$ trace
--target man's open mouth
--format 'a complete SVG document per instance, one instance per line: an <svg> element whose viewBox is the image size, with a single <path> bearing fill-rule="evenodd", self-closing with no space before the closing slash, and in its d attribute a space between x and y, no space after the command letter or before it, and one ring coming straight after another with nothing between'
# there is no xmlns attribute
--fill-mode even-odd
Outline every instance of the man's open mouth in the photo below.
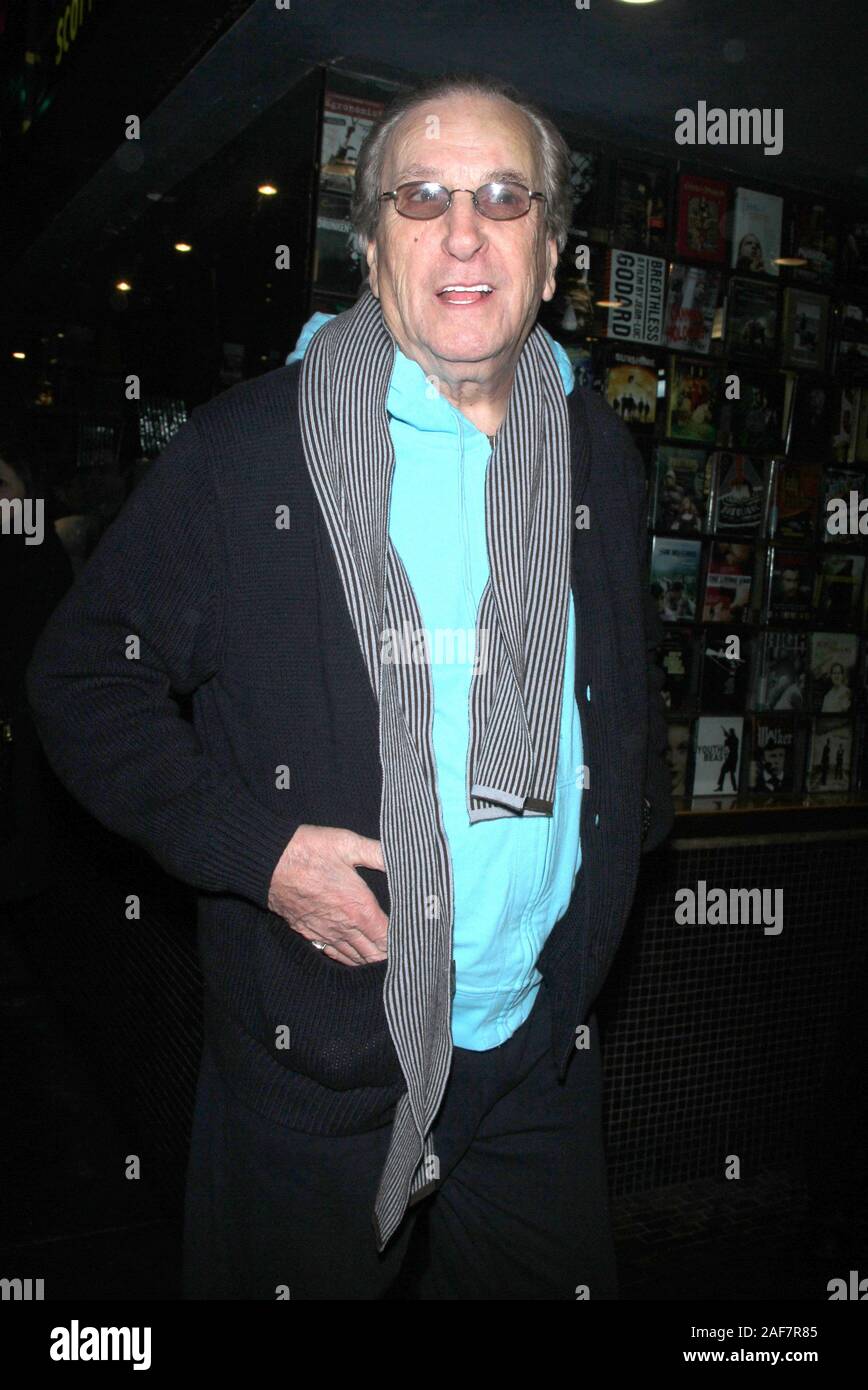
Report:
<svg viewBox="0 0 868 1390"><path fill-rule="evenodd" d="M468 285L450 284L437 292L437 296L443 302L455 304L471 304L479 302L488 297L493 291L493 287L486 281Z"/></svg>

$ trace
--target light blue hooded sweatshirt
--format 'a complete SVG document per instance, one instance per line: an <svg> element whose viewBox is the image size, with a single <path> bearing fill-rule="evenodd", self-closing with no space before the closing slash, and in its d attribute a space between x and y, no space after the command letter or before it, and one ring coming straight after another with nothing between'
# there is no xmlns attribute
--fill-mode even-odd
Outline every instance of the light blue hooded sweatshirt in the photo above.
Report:
<svg viewBox="0 0 868 1390"><path fill-rule="evenodd" d="M432 730L440 807L452 862L454 894L453 952L456 988L452 1004L453 1046L481 1052L504 1043L530 1015L542 979L534 964L552 928L566 910L581 862L580 807L582 783L582 735L575 693L575 610L570 596L556 786L552 817L511 815L470 824L466 802L466 769L469 740L469 694L475 656L474 637L479 601L489 577L484 499L485 479L491 448L488 438L430 385L421 367L398 349L386 403L395 455L388 533L407 571L431 645L434 706ZM287 363L301 358L314 333L332 316L317 313L305 326ZM573 388L575 376L561 346L551 340L567 395Z"/></svg>

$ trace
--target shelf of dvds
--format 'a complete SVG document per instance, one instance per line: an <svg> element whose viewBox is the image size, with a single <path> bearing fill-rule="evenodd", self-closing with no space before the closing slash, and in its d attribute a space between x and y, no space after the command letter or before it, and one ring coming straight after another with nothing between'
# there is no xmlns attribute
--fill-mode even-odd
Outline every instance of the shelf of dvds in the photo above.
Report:
<svg viewBox="0 0 868 1390"><path fill-rule="evenodd" d="M573 158L582 175L557 295L539 319L568 352L580 383L602 393L627 426L645 462L648 485L648 580L665 630L660 649L669 731L669 762L681 833L752 818L794 827L864 820L868 801L868 686L866 554L868 550L868 217L789 190L735 186L674 161L625 162L616 151L600 148Z"/></svg>

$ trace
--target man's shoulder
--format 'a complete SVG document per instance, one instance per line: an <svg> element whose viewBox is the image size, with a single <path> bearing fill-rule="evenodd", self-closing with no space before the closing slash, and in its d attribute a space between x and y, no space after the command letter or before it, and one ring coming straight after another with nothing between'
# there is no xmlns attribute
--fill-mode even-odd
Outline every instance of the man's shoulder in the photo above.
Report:
<svg viewBox="0 0 868 1390"><path fill-rule="evenodd" d="M623 443L625 437L628 442L632 442L632 436L620 417L599 392L577 383L568 398L576 415L584 414L594 439L601 438L617 443Z"/></svg>
<svg viewBox="0 0 868 1390"><path fill-rule="evenodd" d="M194 409L192 417L204 435L214 442L222 436L231 439L240 432L246 436L263 437L273 425L283 429L296 427L297 421L298 379L301 365L298 361L231 386Z"/></svg>
<svg viewBox="0 0 868 1390"><path fill-rule="evenodd" d="M619 415L600 394L589 387L576 385L569 398L573 422L579 434L585 427L589 431L592 455L610 475L613 470L627 475L639 473L644 481L645 467L633 435Z"/></svg>

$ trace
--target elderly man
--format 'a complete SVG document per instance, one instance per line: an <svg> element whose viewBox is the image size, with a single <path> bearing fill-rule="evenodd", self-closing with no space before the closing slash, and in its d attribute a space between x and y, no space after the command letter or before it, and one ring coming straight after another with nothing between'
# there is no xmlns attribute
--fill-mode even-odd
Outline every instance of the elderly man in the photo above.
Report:
<svg viewBox="0 0 868 1390"><path fill-rule="evenodd" d="M494 81L446 79L401 100L371 132L359 157L354 217L371 284L352 310L319 327L291 365L236 387L196 410L128 501L45 633L30 670L29 694L50 759L73 793L105 824L145 846L168 871L197 886L207 1024L188 1173L184 1289L189 1298L616 1298L600 1120L600 1039L592 1007L611 964L633 899L641 850L661 842L672 824L659 673L650 654L660 630L644 594L644 470L626 429L602 400L575 386L566 356L535 323L540 301L551 298L569 218L569 153L553 125ZM180 717L172 694L193 693L193 725Z"/></svg>

